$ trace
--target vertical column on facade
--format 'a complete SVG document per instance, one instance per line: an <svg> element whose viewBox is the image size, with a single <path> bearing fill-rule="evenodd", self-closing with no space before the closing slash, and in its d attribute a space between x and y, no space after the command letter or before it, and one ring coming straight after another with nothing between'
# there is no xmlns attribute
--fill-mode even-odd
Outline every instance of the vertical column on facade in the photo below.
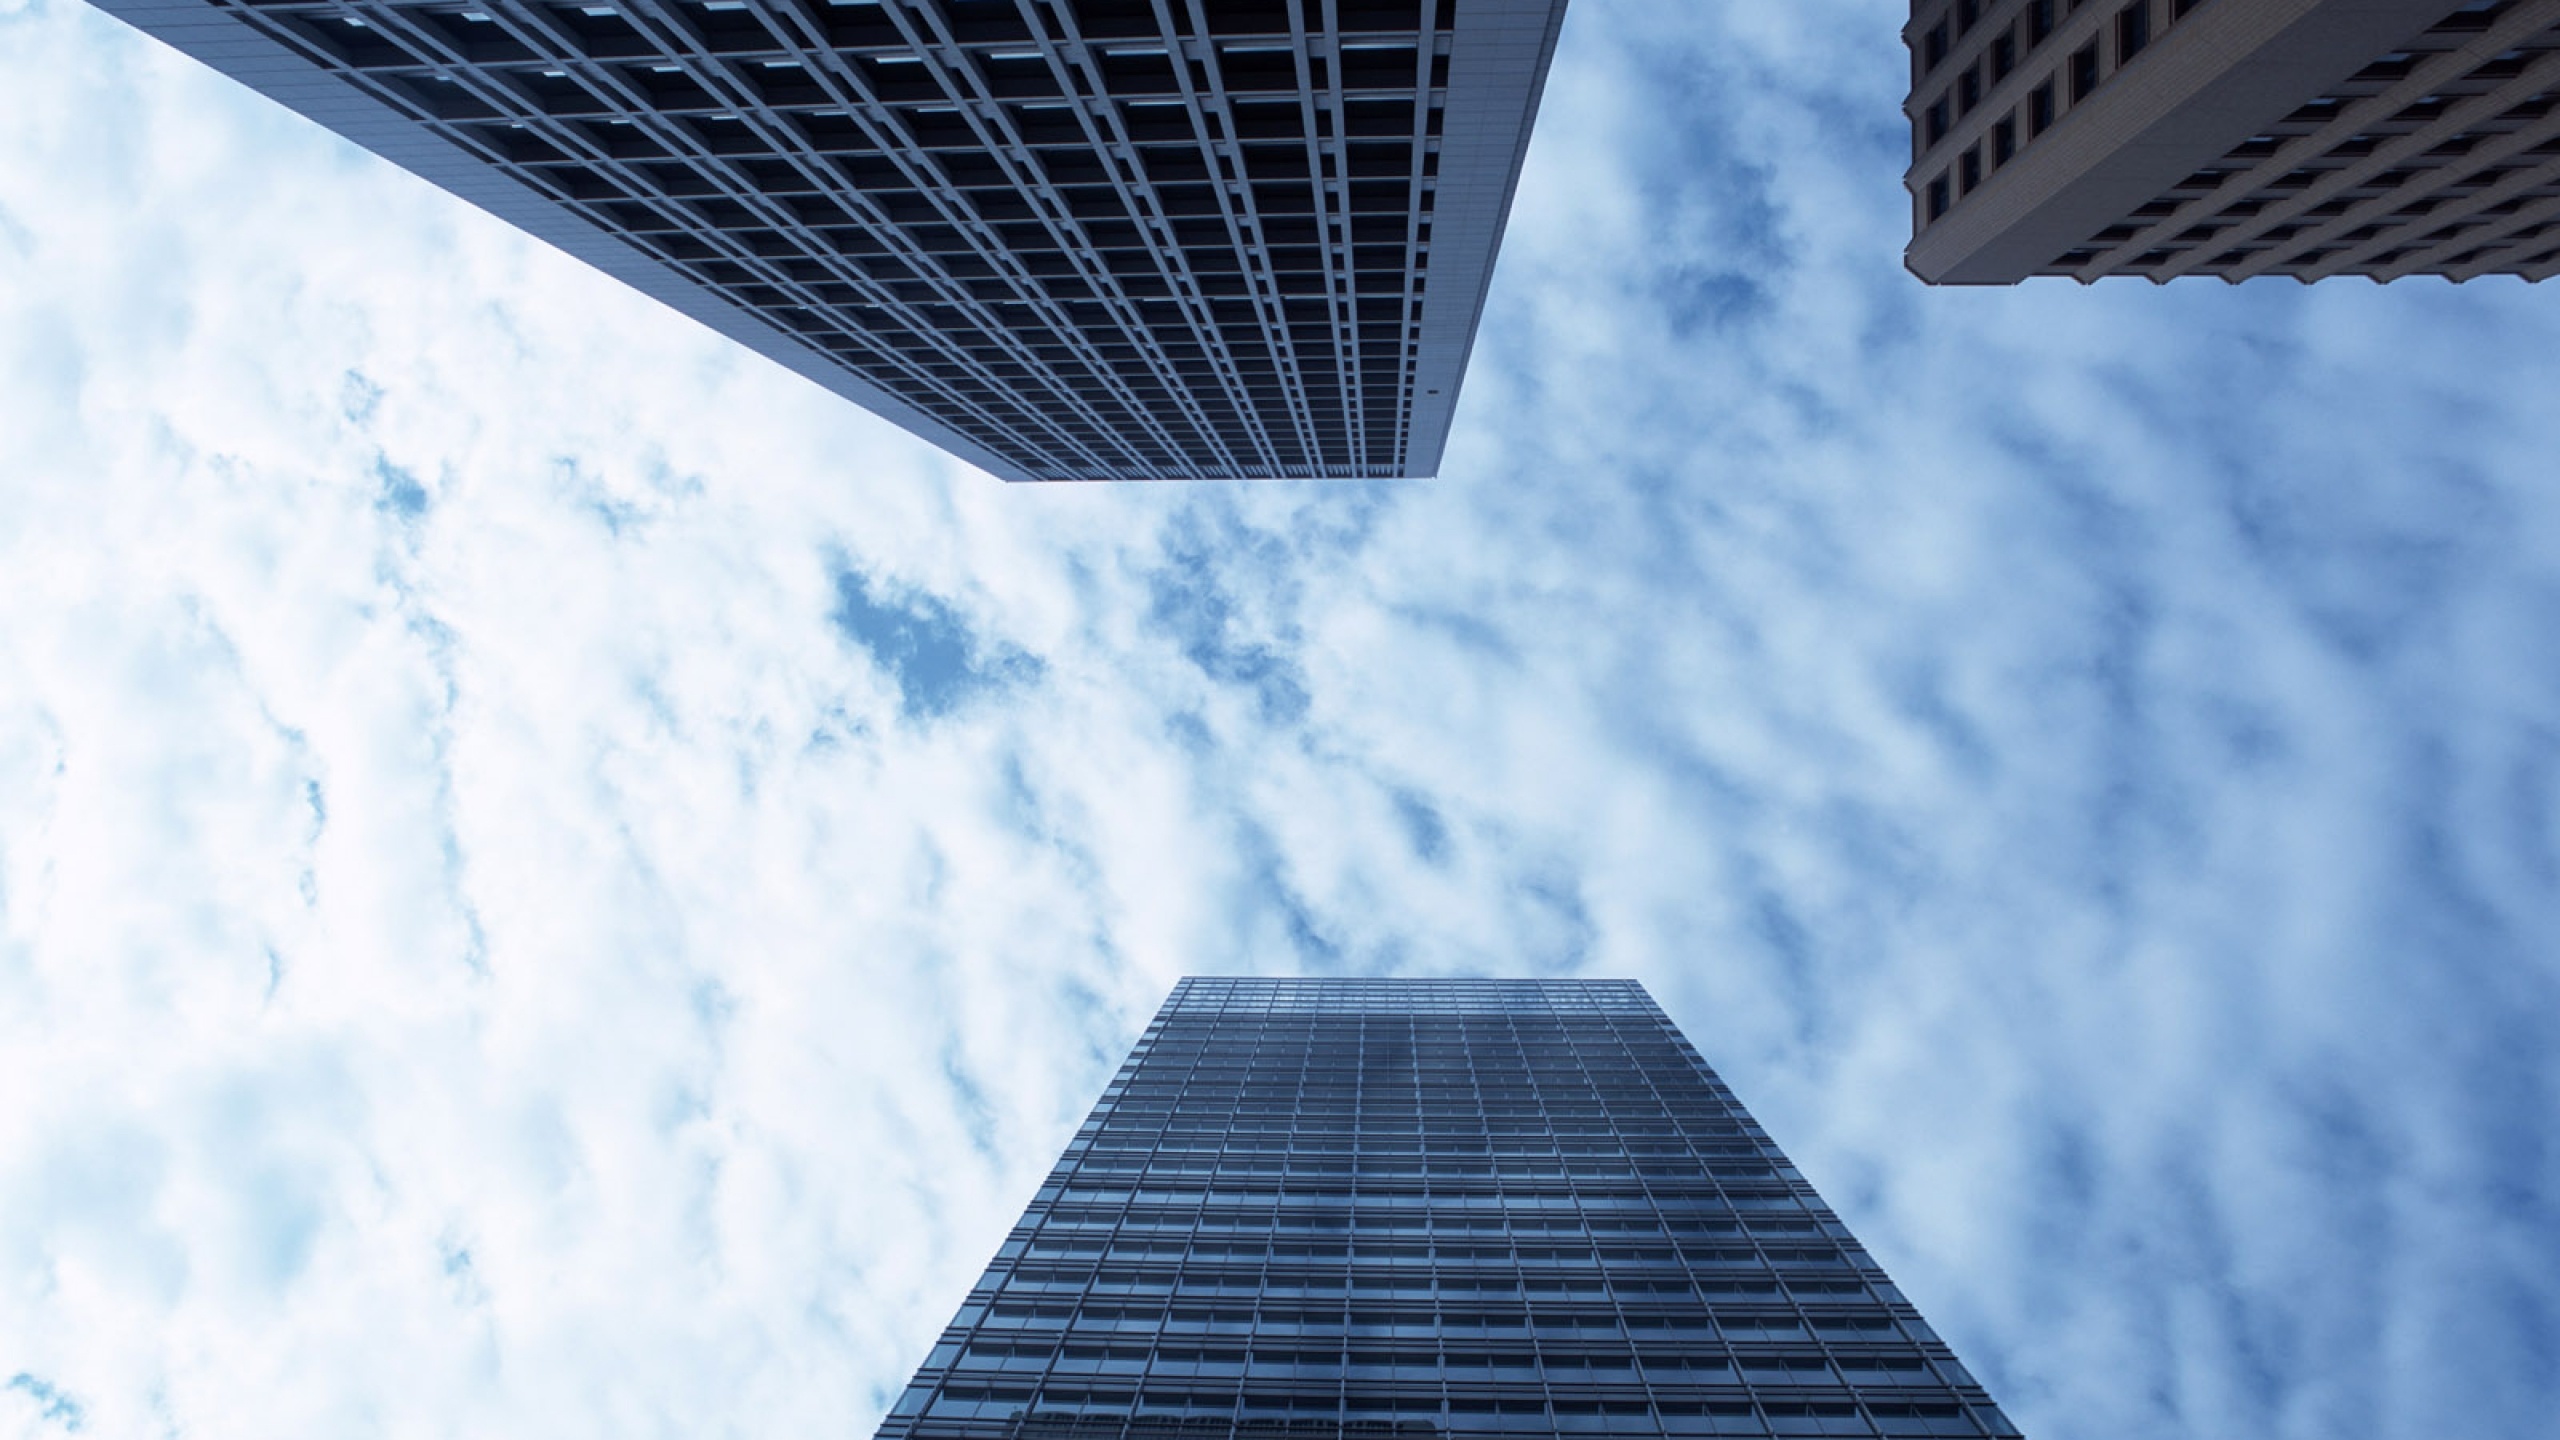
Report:
<svg viewBox="0 0 2560 1440"><path fill-rule="evenodd" d="M1209 172L1221 193L1229 238L1251 293L1249 300L1272 358L1275 384L1282 390L1284 411L1304 460L1299 463L1311 474L1321 466L1321 435L1316 397L1312 395L1269 263L1267 226L1256 199L1206 6L1214 0L1183 0L1193 36L1182 80ZM1226 366L1223 376L1238 409L1259 434L1276 467L1284 463L1269 437L1269 418L1252 399L1220 331L1215 353Z"/></svg>
<svg viewBox="0 0 2560 1440"><path fill-rule="evenodd" d="M1135 151L1109 88L1106 69L1079 27L1072 7L1048 1L1018 0L1074 109L1079 124L1123 210L1149 248L1179 306L1190 284L1187 269L1169 261L1170 228L1151 186L1141 183ZM1173 396L1205 446L1230 468L1243 463L1219 432L1146 319L1145 308L1098 257L1099 249L1043 175L1036 193L1073 233L1079 266L1110 310L1121 331L1168 397ZM1118 402L1139 416L1149 408L1124 386L1118 367L1105 365L1098 375L1119 390ZM1186 304L1183 317L1206 354L1218 354L1213 338L1200 336L1199 317ZM1156 19L1169 56L1179 55L1179 48L1159 5Z"/></svg>
<svg viewBox="0 0 2560 1440"><path fill-rule="evenodd" d="M1169 395L1182 396L1174 408L1196 422L1196 409L1174 383L1165 357L1137 323L1137 307L1100 264L1091 261L1092 245L1074 226L1002 105L986 89L938 7L891 2L883 8L966 120L981 145L1019 190L1042 201L1040 221L1056 248L1073 258L1106 302L1116 301L1117 318ZM1105 415L1077 395L1072 400L1105 436L1135 429L1175 456L1186 447L1171 433L1160 408L1138 403L1082 327L1044 291L990 225L953 196L944 176L934 175L924 189L945 219L973 240L980 258L1010 281L1017 297L1034 307L1066 346L1076 351L1096 380L1114 387L1123 415ZM1025 10L1037 45L1045 52L1093 142L1091 118L1081 97L1072 66L1037 22L1038 12ZM1116 446L1117 461L1105 461L1089 446L1074 447L1098 473L1158 468L1124 444ZM1055 374L999 320L982 327L1014 349L1020 364Z"/></svg>

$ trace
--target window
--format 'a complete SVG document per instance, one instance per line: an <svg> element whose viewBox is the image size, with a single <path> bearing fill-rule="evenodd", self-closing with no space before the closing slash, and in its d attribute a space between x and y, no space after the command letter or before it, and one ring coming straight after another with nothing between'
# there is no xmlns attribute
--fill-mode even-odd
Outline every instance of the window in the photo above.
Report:
<svg viewBox="0 0 2560 1440"><path fill-rule="evenodd" d="M1924 122L1927 145L1934 145L1944 138L1949 128L1948 98L1942 96L1926 110Z"/></svg>
<svg viewBox="0 0 2560 1440"><path fill-rule="evenodd" d="M1979 0L1958 0L1956 8L1956 33L1960 36L1970 31L1978 21L1980 16Z"/></svg>
<svg viewBox="0 0 2560 1440"><path fill-rule="evenodd" d="M1927 218L1933 222L1942 217L1949 207L1949 183L1947 175L1941 174L1928 183L1926 197Z"/></svg>
<svg viewBox="0 0 2560 1440"><path fill-rule="evenodd" d="M2030 46L2041 44L2051 36L2055 23L2055 0L2032 0L2027 9L2029 40Z"/></svg>
<svg viewBox="0 0 2560 1440"><path fill-rule="evenodd" d="M1924 73L1932 71L1947 59L1949 37L1946 25L1942 22L1926 33L1923 47Z"/></svg>
<svg viewBox="0 0 2560 1440"><path fill-rule="evenodd" d="M1980 184L1982 175L1981 148L1977 145L1964 150L1959 162L1960 193L1968 194Z"/></svg>
<svg viewBox="0 0 2560 1440"><path fill-rule="evenodd" d="M1959 76L1957 87L1957 112L1958 116L1967 115L1979 104L1982 93L1982 79L1980 66L1971 66Z"/></svg>
<svg viewBox="0 0 2560 1440"><path fill-rule="evenodd" d="M2150 0L2137 0L2116 15L2117 62L2119 66L2129 62L2148 45L2152 37L2152 20Z"/></svg>
<svg viewBox="0 0 2560 1440"><path fill-rule="evenodd" d="M1994 82L2004 78L2014 70L2016 61L2016 46L2014 32L2004 32L1996 37L1990 49L1991 76Z"/></svg>
<svg viewBox="0 0 2560 1440"><path fill-rule="evenodd" d="M2004 164L2014 157L2016 150L2016 117L2013 111L1995 123L1991 132L1994 169Z"/></svg>
<svg viewBox="0 0 2560 1440"><path fill-rule="evenodd" d="M2075 104L2085 99L2097 88L2099 81L2099 46L2093 41L2072 55L2069 64L2070 98Z"/></svg>
<svg viewBox="0 0 2560 1440"><path fill-rule="evenodd" d="M2029 135L2040 135L2051 126L2055 117L2055 93L2053 83L2049 81L2032 90L2029 100Z"/></svg>

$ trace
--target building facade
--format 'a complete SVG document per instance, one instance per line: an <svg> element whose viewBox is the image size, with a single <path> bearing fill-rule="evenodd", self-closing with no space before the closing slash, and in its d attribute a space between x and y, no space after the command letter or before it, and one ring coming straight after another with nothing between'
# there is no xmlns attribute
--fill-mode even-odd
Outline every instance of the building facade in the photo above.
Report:
<svg viewBox="0 0 2560 1440"><path fill-rule="evenodd" d="M1242 1440L1361 1436L1725 1435L2016 1436L1999 1409L1634 982L1189 979L1180 982L878 1431L879 1440Z"/></svg>
<svg viewBox="0 0 2560 1440"><path fill-rule="evenodd" d="M2008 284L2036 274L2076 278L2283 275L2305 282L2346 274L2386 281L2420 273L2461 281L2491 273L2540 280L2560 270L2560 0L1915 0L1905 36L1912 62L1911 271L1932 284Z"/></svg>
<svg viewBox="0 0 2560 1440"><path fill-rule="evenodd" d="M1566 0L98 0L105 10L997 475L1012 479L1399 477L1436 471Z"/></svg>

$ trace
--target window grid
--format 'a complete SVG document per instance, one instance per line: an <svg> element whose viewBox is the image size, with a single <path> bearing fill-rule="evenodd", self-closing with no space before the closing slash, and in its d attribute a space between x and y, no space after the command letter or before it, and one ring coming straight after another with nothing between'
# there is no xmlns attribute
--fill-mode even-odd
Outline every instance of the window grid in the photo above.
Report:
<svg viewBox="0 0 2560 1440"><path fill-rule="evenodd" d="M2063 256L2045 274L2131 270L2164 281L2186 273L2234 280L2280 273L2307 281L2347 272L2384 280L2421 272L2462 280L2492 272L2541 279L2560 269L2560 0L2468 6L2208 166Z"/></svg>
<svg viewBox="0 0 2560 1440"><path fill-rule="evenodd" d="M1905 182L1914 196L1914 233L1935 223L1988 178L2030 148L2068 112L2100 93L2119 72L2172 27L2203 6L2202 0L1970 0L1916 0L1903 36L1912 56L1912 89L1905 108L1912 121L1913 163Z"/></svg>
<svg viewBox="0 0 2560 1440"><path fill-rule="evenodd" d="M1033 478L1385 476L1409 473L1456 10L1454 0L890 0L211 0L207 2L739 307L753 312ZM1456 243L1491 250L1473 222Z"/></svg>
<svg viewBox="0 0 2560 1440"><path fill-rule="evenodd" d="M2540 281L2560 268L2560 0L2446 0L2436 24L2279 122L2053 258L2033 273L2084 280L2126 273L2161 281L2196 273L2235 281L2266 273L2310 281L2350 273L2384 281L2422 273L2462 281L2493 273ZM2080 104L2105 92L2119 71L2157 49L2208 0L1918 0L1904 34L1912 56L1913 163L1908 176L1916 236L1959 210Z"/></svg>
<svg viewBox="0 0 2560 1440"><path fill-rule="evenodd" d="M1326 981L1194 978L1179 983L879 1433L886 1440L976 1440L1556 1434L1807 1434L2015 1436L2015 1430L1641 989L1630 982Z"/></svg>

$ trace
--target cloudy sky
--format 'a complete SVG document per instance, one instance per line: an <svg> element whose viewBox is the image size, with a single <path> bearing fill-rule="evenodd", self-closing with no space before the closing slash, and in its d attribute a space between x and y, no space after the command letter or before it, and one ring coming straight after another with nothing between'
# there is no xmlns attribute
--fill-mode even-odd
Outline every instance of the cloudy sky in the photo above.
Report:
<svg viewBox="0 0 2560 1440"><path fill-rule="evenodd" d="M1633 975L1643 980L2033 1437L2540 1436L2560 1394L2560 287L2253 283L1925 292L1899 270L1902 59L1893 0L1583 3L1568 23L1443 477L1416 484L1006 488L68 0L0 2L0 1436L748 1436L866 1434L1173 978L1185 972Z"/></svg>

